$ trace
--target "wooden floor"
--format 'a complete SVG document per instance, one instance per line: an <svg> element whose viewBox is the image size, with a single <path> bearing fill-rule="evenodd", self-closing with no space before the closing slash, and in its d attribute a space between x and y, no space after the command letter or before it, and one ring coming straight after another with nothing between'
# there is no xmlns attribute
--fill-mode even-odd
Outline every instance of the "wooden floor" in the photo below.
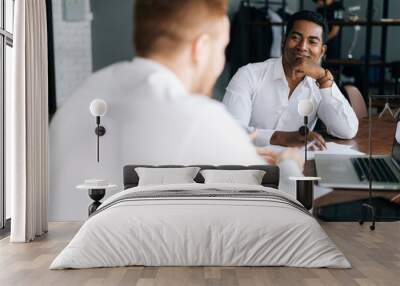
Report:
<svg viewBox="0 0 400 286"><path fill-rule="evenodd" d="M143 286L164 285L168 286L191 285L225 285L229 286L240 285L258 286L265 285L378 285L386 286L400 285L400 222L394 223L378 223L376 231L372 232L368 229L368 225L360 226L356 223L322 223L324 228L332 239L344 253L352 264L353 268L348 270L332 269L312 269L281 267L137 267L109 268L82 270L48 270L49 264L68 242L80 227L80 223L51 223L49 233L37 241L27 244L10 244L7 238L0 241L0 286L13 285L66 285L70 286L81 285L132 285Z"/></svg>

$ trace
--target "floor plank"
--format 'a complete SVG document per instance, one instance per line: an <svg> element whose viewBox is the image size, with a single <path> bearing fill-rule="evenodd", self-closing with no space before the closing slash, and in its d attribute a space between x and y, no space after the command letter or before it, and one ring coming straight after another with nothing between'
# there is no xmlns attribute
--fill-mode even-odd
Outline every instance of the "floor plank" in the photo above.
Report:
<svg viewBox="0 0 400 286"><path fill-rule="evenodd" d="M17 285L83 285L88 286L97 285L175 286L187 285L202 286L215 286L219 285L236 286L294 285L315 286L323 285L376 286L398 286L400 269L400 222L378 223L375 231L370 231L368 224L361 226L356 223L320 223L327 233L343 252L352 264L353 269L315 269L280 267L129 267L52 271L48 270L49 265L58 253L63 249L80 227L81 223L50 223L49 233L29 244L10 244L8 238L0 240L0 286Z"/></svg>

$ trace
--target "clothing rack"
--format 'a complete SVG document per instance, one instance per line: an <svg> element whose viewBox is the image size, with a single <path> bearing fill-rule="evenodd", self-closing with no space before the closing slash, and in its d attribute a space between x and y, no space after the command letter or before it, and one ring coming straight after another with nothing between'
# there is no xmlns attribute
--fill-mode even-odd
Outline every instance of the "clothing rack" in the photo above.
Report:
<svg viewBox="0 0 400 286"><path fill-rule="evenodd" d="M274 5L279 6L284 9L287 5L287 0L280 0L282 1L276 0L272 0L274 1L268 0L244 0L241 2L245 2L249 5L251 5L251 3L260 4L264 4L264 7L268 9L270 5ZM304 0L300 0L300 10L303 10L304 8Z"/></svg>
<svg viewBox="0 0 400 286"><path fill-rule="evenodd" d="M231 25L231 40L227 48L227 59L230 64L230 72L232 77L240 67L249 63L259 62L264 61L271 57L271 48L273 57L280 56L280 43L284 33L282 21L273 10L277 10L276 7L286 7L287 0L266 0L241 0L238 11L233 15ZM265 23L263 22L271 23L275 22L278 24L273 26L269 25L258 25L254 23ZM274 36L279 39L274 41ZM278 5L272 9L272 5Z"/></svg>
<svg viewBox="0 0 400 286"><path fill-rule="evenodd" d="M379 20L373 20L374 4L374 0L368 0L367 3L365 20L350 21L342 20L329 22L330 24L337 25L341 27L346 26L362 26L366 27L366 34L364 54L364 59L362 60L336 59L327 61L328 64L341 67L350 65L355 66L361 66L363 69L362 93L367 97L369 92L370 85L371 85L369 76L368 76L370 67L375 66L380 67L379 74L379 94L384 94L385 78L385 69L390 67L390 63L387 63L386 57L387 51L387 38L388 34L387 32L388 26L400 26L400 19L390 20L391 21ZM374 27L381 27L382 31L380 39L380 60L371 60L372 28ZM381 19L387 19L389 12L389 0L382 0L382 14ZM339 38L341 43L341 35L340 33ZM342 0L339 2L343 3L346 1Z"/></svg>
<svg viewBox="0 0 400 286"><path fill-rule="evenodd" d="M244 0L241 2L245 2L249 7L252 3L255 4L264 4L263 8L264 8L267 12L270 7L270 5L273 5L280 6L280 7L284 12L284 10L287 5L287 0L280 0L282 1L277 0L273 1L269 0ZM282 18L282 22L269 22L271 26L284 26L285 24ZM282 39L284 36L284 29L282 29ZM268 13L266 13L266 17L269 18L268 15ZM303 2L303 1L304 0L300 1Z"/></svg>
<svg viewBox="0 0 400 286"><path fill-rule="evenodd" d="M265 4L265 8L266 7L268 8L270 4L273 5L281 5L286 6L286 0L280 1L261 0L244 0L246 3L250 5L252 3L261 4Z"/></svg>
<svg viewBox="0 0 400 286"><path fill-rule="evenodd" d="M241 2L245 2L249 7L252 3L255 4L264 4L264 8L267 10L269 9L270 5L282 6L281 7L283 10L287 5L286 0L279 1L275 0L276 1L266 0L245 0Z"/></svg>

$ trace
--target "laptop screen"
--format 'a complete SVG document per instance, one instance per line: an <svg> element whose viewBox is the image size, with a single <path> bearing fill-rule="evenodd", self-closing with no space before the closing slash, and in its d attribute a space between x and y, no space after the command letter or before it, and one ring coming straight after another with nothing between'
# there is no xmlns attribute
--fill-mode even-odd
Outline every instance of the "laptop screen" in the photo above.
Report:
<svg viewBox="0 0 400 286"><path fill-rule="evenodd" d="M395 137L393 145L392 153L392 157L400 166L400 113L398 114L396 126Z"/></svg>

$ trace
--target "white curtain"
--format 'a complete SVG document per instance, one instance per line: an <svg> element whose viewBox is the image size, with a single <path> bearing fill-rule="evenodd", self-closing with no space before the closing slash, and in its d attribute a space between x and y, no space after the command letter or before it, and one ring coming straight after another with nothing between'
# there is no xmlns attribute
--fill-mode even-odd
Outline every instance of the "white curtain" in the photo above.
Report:
<svg viewBox="0 0 400 286"><path fill-rule="evenodd" d="M11 191L11 233L10 242L26 242L30 241L46 232L48 227L47 216L48 183L48 74L46 11L45 0L19 0L15 2L14 35L14 51L13 91L6 99L7 104L6 117L6 177L7 185Z"/></svg>

